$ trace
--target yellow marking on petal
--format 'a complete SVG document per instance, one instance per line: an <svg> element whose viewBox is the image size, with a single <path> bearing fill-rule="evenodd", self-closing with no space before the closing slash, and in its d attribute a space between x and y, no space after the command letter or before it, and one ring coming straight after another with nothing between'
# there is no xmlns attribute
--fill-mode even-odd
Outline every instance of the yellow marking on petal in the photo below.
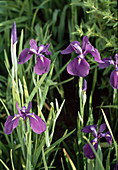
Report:
<svg viewBox="0 0 118 170"><path fill-rule="evenodd" d="M110 135L108 134L105 136L110 137Z"/></svg>
<svg viewBox="0 0 118 170"><path fill-rule="evenodd" d="M116 71L117 75L118 77L118 71Z"/></svg>
<svg viewBox="0 0 118 170"><path fill-rule="evenodd" d="M35 116L33 114L32 117L37 120Z"/></svg>
<svg viewBox="0 0 118 170"><path fill-rule="evenodd" d="M79 65L81 61L81 58L79 58Z"/></svg>
<svg viewBox="0 0 118 170"><path fill-rule="evenodd" d="M40 56L40 58L42 61L43 62L44 61L42 56L41 58Z"/></svg>
<svg viewBox="0 0 118 170"><path fill-rule="evenodd" d="M16 116L11 120L15 120L17 117Z"/></svg>
<svg viewBox="0 0 118 170"><path fill-rule="evenodd" d="M95 144L95 142L93 142L93 147Z"/></svg>

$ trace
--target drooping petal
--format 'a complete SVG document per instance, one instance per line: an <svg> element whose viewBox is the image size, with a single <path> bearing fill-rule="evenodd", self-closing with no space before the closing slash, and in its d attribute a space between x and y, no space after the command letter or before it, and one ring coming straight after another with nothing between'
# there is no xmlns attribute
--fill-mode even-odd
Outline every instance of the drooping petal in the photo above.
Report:
<svg viewBox="0 0 118 170"><path fill-rule="evenodd" d="M112 87L113 88L118 89L118 71L116 70L115 70L111 72L110 79L110 84Z"/></svg>
<svg viewBox="0 0 118 170"><path fill-rule="evenodd" d="M50 66L51 60L50 60L42 55L40 56L42 57L37 57L37 62L34 68L35 73L39 75L41 75L48 72Z"/></svg>
<svg viewBox="0 0 118 170"><path fill-rule="evenodd" d="M38 52L38 48L37 43L34 39L31 39L29 43L30 45L30 49L31 51L35 51Z"/></svg>
<svg viewBox="0 0 118 170"><path fill-rule="evenodd" d="M27 112L30 112L31 106L32 108L32 104L33 103L29 102L27 110Z"/></svg>
<svg viewBox="0 0 118 170"><path fill-rule="evenodd" d="M76 57L77 58L73 58L75 59L71 61L67 66L67 72L72 75L83 77L87 76L89 73L90 67L86 60L84 59L83 59Z"/></svg>
<svg viewBox="0 0 118 170"><path fill-rule="evenodd" d="M91 128L97 129L97 125L89 125L85 127L81 130L83 133L88 133L93 132L93 129Z"/></svg>
<svg viewBox="0 0 118 170"><path fill-rule="evenodd" d="M32 129L35 133L40 134L46 130L46 123L38 116L33 113L32 114L28 114L30 125Z"/></svg>
<svg viewBox="0 0 118 170"><path fill-rule="evenodd" d="M89 159L94 159L95 157L95 155L90 145L88 144L90 143L88 143L84 145L83 148L84 155ZM94 148L95 150L96 151L97 151L98 145L97 141L95 140L94 140L90 141L90 142Z"/></svg>
<svg viewBox="0 0 118 170"><path fill-rule="evenodd" d="M99 133L102 133L106 128L106 124L104 123L105 124L101 124L99 129Z"/></svg>
<svg viewBox="0 0 118 170"><path fill-rule="evenodd" d="M91 53L92 57L93 56L95 61L99 63L103 63L103 61L101 59L99 51L95 48L93 48L90 53Z"/></svg>
<svg viewBox="0 0 118 170"><path fill-rule="evenodd" d="M111 147L112 137L109 131L108 131L104 133L103 132L102 136L103 138L104 136Z"/></svg>
<svg viewBox="0 0 118 170"><path fill-rule="evenodd" d="M111 57L107 58L102 59L103 63L99 63L99 68L103 69L107 67L111 64L115 65L114 64L114 62Z"/></svg>
<svg viewBox="0 0 118 170"><path fill-rule="evenodd" d="M14 45L17 41L17 33L15 21L13 23L11 35L11 40Z"/></svg>
<svg viewBox="0 0 118 170"><path fill-rule="evenodd" d="M13 130L13 129L17 127L19 123L19 116L18 118L16 114L15 116L8 116L6 121L4 125L4 130L5 134L11 134Z"/></svg>
<svg viewBox="0 0 118 170"><path fill-rule="evenodd" d="M28 61L31 57L33 53L30 52L29 48L27 48L23 50L20 54L18 64L23 64Z"/></svg>
<svg viewBox="0 0 118 170"><path fill-rule="evenodd" d="M77 51L74 47L73 45L76 44L79 46L80 46L80 42L76 41L71 42L70 44L66 49L61 51L61 54L68 54L73 52L74 50L77 54Z"/></svg>

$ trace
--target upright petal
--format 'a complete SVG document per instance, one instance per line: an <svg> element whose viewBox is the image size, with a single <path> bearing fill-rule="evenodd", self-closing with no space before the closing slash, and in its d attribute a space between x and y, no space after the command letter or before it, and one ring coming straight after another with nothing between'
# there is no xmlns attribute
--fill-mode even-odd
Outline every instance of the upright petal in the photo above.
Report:
<svg viewBox="0 0 118 170"><path fill-rule="evenodd" d="M103 138L104 136L111 147L112 137L109 131L108 131L104 133L103 132L102 136Z"/></svg>
<svg viewBox="0 0 118 170"><path fill-rule="evenodd" d="M32 104L33 103L29 102L27 110L27 112L30 112L31 106L32 108Z"/></svg>
<svg viewBox="0 0 118 170"><path fill-rule="evenodd" d="M40 134L46 130L46 123L38 116L33 113L32 114L28 114L30 125L32 129L35 133Z"/></svg>
<svg viewBox="0 0 118 170"><path fill-rule="evenodd" d="M104 123L105 124L101 124L99 129L99 133L102 133L106 128L106 124Z"/></svg>
<svg viewBox="0 0 118 170"><path fill-rule="evenodd" d="M118 71L115 70L111 72L110 79L110 84L112 87L113 88L118 89Z"/></svg>
<svg viewBox="0 0 118 170"><path fill-rule="evenodd" d="M42 55L41 57L37 57L37 62L34 68L35 73L39 75L41 75L48 72L50 66L51 60L50 60Z"/></svg>
<svg viewBox="0 0 118 170"><path fill-rule="evenodd" d="M74 42L71 42L69 46L64 50L61 51L61 54L68 54L73 52L74 50L77 54L77 52L73 45L76 44L80 46L80 42L76 41L72 41Z"/></svg>
<svg viewBox="0 0 118 170"><path fill-rule="evenodd" d="M93 132L93 128L96 129L97 129L97 125L89 125L85 127L81 130L83 133L88 133Z"/></svg>
<svg viewBox="0 0 118 170"><path fill-rule="evenodd" d="M82 51L84 51L86 47L86 45L87 45L89 41L88 42L88 37L86 36L84 36L82 42Z"/></svg>
<svg viewBox="0 0 118 170"><path fill-rule="evenodd" d="M11 40L14 45L17 41L17 33L15 21L13 23L11 35Z"/></svg>
<svg viewBox="0 0 118 170"><path fill-rule="evenodd" d="M16 104L16 108L17 108L19 115L21 112L19 108L18 103L18 102Z"/></svg>
<svg viewBox="0 0 118 170"><path fill-rule="evenodd" d="M114 64L114 62L111 57L107 58L102 59L103 63L99 63L99 68L103 69L107 67L111 64Z"/></svg>
<svg viewBox="0 0 118 170"><path fill-rule="evenodd" d="M83 148L84 155L89 159L94 159L95 157L95 155L90 145L88 144L90 143L88 143L84 145ZM98 145L97 141L95 140L94 140L90 141L90 142L94 148L95 150L96 151L97 151Z"/></svg>
<svg viewBox="0 0 118 170"><path fill-rule="evenodd" d="M84 59L83 59L76 57L77 58L73 58L75 59L71 61L67 66L67 72L72 75L83 77L87 76L89 73L90 67L86 60Z"/></svg>
<svg viewBox="0 0 118 170"><path fill-rule="evenodd" d="M11 134L13 130L13 129L17 127L19 123L19 116L18 118L16 114L15 116L8 116L6 121L4 125L4 130L5 134Z"/></svg>
<svg viewBox="0 0 118 170"><path fill-rule="evenodd" d="M20 54L19 59L18 65L19 64L23 64L28 61L31 57L33 53L30 52L29 48L24 49Z"/></svg>
<svg viewBox="0 0 118 170"><path fill-rule="evenodd" d="M49 55L53 54L49 51L48 50L48 49L50 45L51 44L49 44L45 45L46 46L42 45L44 46L41 52L42 53L46 53L44 54Z"/></svg>
<svg viewBox="0 0 118 170"><path fill-rule="evenodd" d="M30 45L30 49L34 50L34 51L38 52L38 48L37 43L34 39L31 39L29 43Z"/></svg>

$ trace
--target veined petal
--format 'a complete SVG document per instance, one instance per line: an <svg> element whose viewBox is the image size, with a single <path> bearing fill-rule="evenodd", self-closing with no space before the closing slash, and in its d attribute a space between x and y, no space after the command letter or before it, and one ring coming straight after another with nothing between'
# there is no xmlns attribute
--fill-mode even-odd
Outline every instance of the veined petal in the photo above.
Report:
<svg viewBox="0 0 118 170"><path fill-rule="evenodd" d="M92 128L97 129L97 125L89 125L85 127L81 130L83 133L88 133L93 132Z"/></svg>
<svg viewBox="0 0 118 170"><path fill-rule="evenodd" d="M99 133L102 133L106 128L106 124L104 123L105 124L101 124L99 129Z"/></svg>
<svg viewBox="0 0 118 170"><path fill-rule="evenodd" d="M61 54L68 54L73 52L74 50L77 54L78 53L76 49L74 48L74 44L78 44L76 45L80 46L80 42L76 41L71 42L70 44L66 49L61 51Z"/></svg>
<svg viewBox="0 0 118 170"><path fill-rule="evenodd" d="M4 125L4 130L5 134L11 134L13 130L13 129L17 127L19 123L19 116L18 118L16 114L15 116L8 116L6 121Z"/></svg>
<svg viewBox="0 0 118 170"><path fill-rule="evenodd" d="M111 64L115 65L114 64L114 62L111 57L107 58L102 59L103 63L99 63L99 68L103 69L107 67Z"/></svg>
<svg viewBox="0 0 118 170"><path fill-rule="evenodd" d="M50 60L42 55L41 57L37 57L37 62L34 68L35 73L39 75L41 75L48 72L50 66L51 60Z"/></svg>
<svg viewBox="0 0 118 170"><path fill-rule="evenodd" d="M19 57L19 61L18 64L23 64L28 61L31 57L33 53L30 52L29 48L25 48L27 49L24 49L21 53Z"/></svg>
<svg viewBox="0 0 118 170"><path fill-rule="evenodd" d="M112 137L109 131L108 131L104 133L103 132L102 136L103 138L104 136L111 147Z"/></svg>
<svg viewBox="0 0 118 170"><path fill-rule="evenodd" d="M89 73L90 67L86 60L84 59L83 59L76 57L77 58L73 58L75 59L71 61L67 66L67 72L72 75L83 77L87 76Z"/></svg>
<svg viewBox="0 0 118 170"><path fill-rule="evenodd" d="M94 159L95 157L95 155L89 144L90 143L88 143L84 145L83 148L84 155L89 159ZM94 140L90 141L90 142L94 148L95 150L96 151L97 151L98 145L98 144L96 140Z"/></svg>
<svg viewBox="0 0 118 170"><path fill-rule="evenodd" d="M118 89L118 71L115 70L111 72L110 79L110 84L112 87L113 88Z"/></svg>
<svg viewBox="0 0 118 170"><path fill-rule="evenodd" d="M30 49L32 49L37 52L38 52L38 48L37 43L34 39L31 39L29 43L30 45Z"/></svg>
<svg viewBox="0 0 118 170"><path fill-rule="evenodd" d="M29 115L30 114L28 114L30 125L32 129L35 133L40 134L46 130L46 123L38 116L33 113Z"/></svg>

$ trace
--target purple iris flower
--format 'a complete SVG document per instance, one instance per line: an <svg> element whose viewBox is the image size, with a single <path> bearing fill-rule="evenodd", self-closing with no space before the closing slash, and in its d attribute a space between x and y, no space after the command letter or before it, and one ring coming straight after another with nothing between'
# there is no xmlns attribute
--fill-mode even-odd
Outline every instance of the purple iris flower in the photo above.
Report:
<svg viewBox="0 0 118 170"><path fill-rule="evenodd" d="M27 48L22 51L19 57L19 61L18 64L23 64L29 60L34 53L37 57L36 60L37 58L36 66L35 64L34 70L36 74L41 75L48 72L50 66L51 60L50 60L43 55L44 52L47 55L51 55L52 53L48 51L48 49L50 45L48 44L44 46L42 43L40 46L37 46L37 44L35 40L33 39L31 39L29 45L30 43L30 48Z"/></svg>
<svg viewBox="0 0 118 170"><path fill-rule="evenodd" d="M82 47L81 49L80 42L76 41L71 42L69 46L64 50L61 51L61 54L68 54L73 52L74 51L79 55L71 61L67 66L67 72L72 75L83 77L87 76L89 74L90 66L86 60L84 59L87 54L89 53L93 56L95 61L99 63L103 62L102 61L100 55L100 54L97 49L96 49L92 46L88 40L88 37L86 36L84 36L82 42Z"/></svg>
<svg viewBox="0 0 118 170"><path fill-rule="evenodd" d="M111 147L112 137L109 131L108 131L104 133L102 133L106 128L106 124L104 123L105 124L101 124L99 129L99 133L97 133L96 128L97 130L97 125L89 125L85 127L81 130L83 133L88 133L92 132L94 137L95 138L91 141L90 142L92 146L93 146L96 151L97 151L98 145L98 139L104 137L105 137ZM85 156L90 159L94 159L95 157L95 155L89 144L89 143L85 144L83 147L83 151Z"/></svg>
<svg viewBox="0 0 118 170"><path fill-rule="evenodd" d="M99 63L99 67L102 69L107 67L111 64L113 64L115 66L115 70L111 72L110 79L110 84L112 87L113 88L118 89L118 54L115 54L115 57L116 61L115 61L111 58L113 57L105 58L101 61L103 61L103 63Z"/></svg>
<svg viewBox="0 0 118 170"><path fill-rule="evenodd" d="M18 114L16 114L13 116L8 116L8 117L4 125L5 134L11 134L13 130L13 129L17 127L19 123L19 118L22 118L25 122L28 116L29 118L29 122L32 129L35 133L40 134L46 130L46 125L45 123L40 117L33 113L30 113L30 110L32 106L32 104L33 103L29 102L27 110L25 106L22 107L20 111L19 107L17 102L16 105L18 111Z"/></svg>

